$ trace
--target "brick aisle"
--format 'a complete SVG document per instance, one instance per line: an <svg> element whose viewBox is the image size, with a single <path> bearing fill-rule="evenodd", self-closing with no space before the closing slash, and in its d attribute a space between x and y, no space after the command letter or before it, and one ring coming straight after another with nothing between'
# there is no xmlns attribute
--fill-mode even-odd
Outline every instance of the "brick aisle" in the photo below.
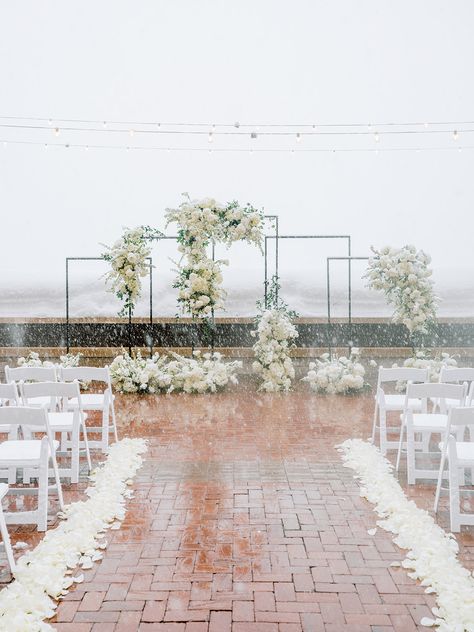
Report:
<svg viewBox="0 0 474 632"><path fill-rule="evenodd" d="M367 436L372 413L372 401L369 397L323 398L302 391L284 396L260 395L240 391L209 396L175 396L119 399L122 432L151 438L146 463L136 478L136 492L121 531L109 532L110 545L102 563L85 573L86 581L69 594L58 610L56 628L60 632L378 632L422 630L419 621L429 614L434 601L400 569L390 568L389 563L403 558L388 534L380 530L372 537L366 531L375 525L375 513L360 496L351 471L343 467L333 444L350 436ZM463 563L473 568L474 536L463 535ZM427 487L416 489L416 501L429 507L434 489Z"/></svg>

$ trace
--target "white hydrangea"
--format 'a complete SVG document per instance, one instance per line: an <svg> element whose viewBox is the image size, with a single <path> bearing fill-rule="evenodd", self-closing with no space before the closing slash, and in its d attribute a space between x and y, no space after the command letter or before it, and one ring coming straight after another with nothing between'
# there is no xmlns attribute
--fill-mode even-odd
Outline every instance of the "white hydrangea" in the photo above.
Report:
<svg viewBox="0 0 474 632"><path fill-rule="evenodd" d="M403 367L426 369L428 369L429 382L439 382L440 374L443 367L457 367L457 361L455 357L445 352L432 354L430 350L417 350L414 355L404 360ZM396 385L396 389L400 392L405 392L406 388L406 382L400 380ZM398 368L398 364L392 364L393 368Z"/></svg>
<svg viewBox="0 0 474 632"><path fill-rule="evenodd" d="M292 341L298 337L298 333L289 316L285 310L275 308L265 310L259 318L256 331L251 334L258 339L253 347L255 358L253 369L260 375L262 382L258 390L269 392L288 391L295 376L294 368L290 355L290 351L293 345Z"/></svg>
<svg viewBox="0 0 474 632"><path fill-rule="evenodd" d="M360 353L359 348L352 348L349 356L332 356L328 353L323 354L315 363L310 363L308 373L302 380L309 383L312 390L323 393L332 394L345 394L358 392L362 390L366 385L364 380L365 370L363 366L360 362Z"/></svg>
<svg viewBox="0 0 474 632"><path fill-rule="evenodd" d="M240 361L224 362L222 354L215 352L203 353L195 350L192 357L185 357L175 353L160 357L157 353L151 358L145 359L138 353L134 358L125 352L115 358L110 367L112 383L117 391L125 393L157 393L162 392L213 393L230 383L237 384L237 378L235 374L242 365Z"/></svg>
<svg viewBox="0 0 474 632"><path fill-rule="evenodd" d="M367 279L367 286L371 289L382 291L390 304L394 307L393 322L403 324L407 327L410 333L428 334L429 326L435 321L437 306L439 299L435 296L431 279L432 271L429 267L431 260L430 256L421 250L417 251L413 244L399 248L384 247L380 250L372 248L374 255L369 261L367 273L363 276Z"/></svg>
<svg viewBox="0 0 474 632"><path fill-rule="evenodd" d="M209 317L216 310L223 309L226 293L221 287L222 277L221 266L226 263L224 260L214 261L207 256L206 247L211 243L223 243L229 246L235 241L243 240L256 245L261 249L264 236L263 231L264 217L263 212L255 209L249 204L242 206L235 202L224 205L211 198L193 200L185 193L185 201L176 209L166 209L165 214L168 225L175 222L178 226L178 238L179 250L183 256L178 265L178 277L173 286L179 290L178 303L183 313L199 318Z"/></svg>
<svg viewBox="0 0 474 632"><path fill-rule="evenodd" d="M133 312L135 304L141 294L142 286L142 279L149 274L150 267L148 259L151 254L151 242L164 236L161 232L148 226L140 226L133 229L125 229L122 237L110 247L106 245L107 251L101 256L111 264L111 269L106 275L106 281L109 291L115 293L118 298L123 301L123 306L119 314L123 316L128 314L129 309Z"/></svg>

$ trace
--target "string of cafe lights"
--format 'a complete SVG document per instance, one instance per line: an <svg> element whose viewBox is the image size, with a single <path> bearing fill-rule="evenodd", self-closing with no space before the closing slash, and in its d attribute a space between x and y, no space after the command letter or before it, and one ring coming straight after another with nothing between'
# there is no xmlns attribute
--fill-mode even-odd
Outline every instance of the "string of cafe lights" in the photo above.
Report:
<svg viewBox="0 0 474 632"><path fill-rule="evenodd" d="M248 138L252 141L248 149L236 147L206 149L202 147L141 146L122 145L102 143L58 142L39 141L28 139L4 139L3 144L43 145L47 146L107 149L126 149L168 151L262 152L295 152L292 148L257 147L255 141L260 137L266 138L273 137L287 140L293 138L298 145L306 138L314 139L320 137L372 137L377 146L376 153L392 151L441 151L453 147L390 147L378 148L382 137L429 135L451 135L454 141L458 141L461 135L474 133L474 121L448 121L364 123L315 123L309 124L265 123L255 124L235 122L231 123L212 123L129 121L110 120L110 121L82 118L55 118L15 116L2 115L0 119L0 129L23 133L28 132L53 133L54 137L69 133L112 134L116 135L127 134L132 138L136 134L143 138L149 135L156 137L189 136L206 137L210 145L218 136ZM313 152L366 152L375 150L367 147L329 148L318 148L308 147L303 150L298 147L298 151ZM471 148L465 144L464 149Z"/></svg>
<svg viewBox="0 0 474 632"><path fill-rule="evenodd" d="M374 154L396 152L417 152L415 153L434 151L456 151L460 153L465 150L474 150L474 145L453 146L419 147L388 147L366 148L306 148L302 147L297 149L279 148L223 148L215 147L211 148L193 147L139 146L129 145L125 146L104 144L64 143L47 143L36 141L29 141L0 139L0 145L6 148L8 145L41 146L46 150L50 148L81 149L86 151L93 150L111 150L136 151L179 152L231 153L305 153L370 153Z"/></svg>

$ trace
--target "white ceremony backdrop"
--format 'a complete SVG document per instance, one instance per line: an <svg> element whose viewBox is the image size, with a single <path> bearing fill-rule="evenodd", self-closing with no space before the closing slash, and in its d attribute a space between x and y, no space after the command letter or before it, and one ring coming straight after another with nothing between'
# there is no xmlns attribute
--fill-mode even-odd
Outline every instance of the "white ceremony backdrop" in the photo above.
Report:
<svg viewBox="0 0 474 632"><path fill-rule="evenodd" d="M472 2L457 0L455 12L443 1L351 2L244 0L240 3L148 1L133 5L134 19L130 20L131 2L27 2L1 7L0 40L2 101L0 115L82 118L133 121L227 123L364 123L470 121L474 110L474 94L469 67L474 55L472 32ZM279 215L282 234L351 234L354 255L367 255L370 245L413 243L431 253L438 291L444 300L439 315L474 315L472 247L474 195L472 184L474 133L404 135L331 136L315 139L275 138L248 138L166 137L152 140L164 150L126 150L121 146L143 147L150 143L142 137L106 134L43 130L34 134L40 145L16 145L13 141L32 139L30 130L0 127L0 184L2 297L0 315L64 315L64 258L69 255L95 256L102 252L98 242L111 243L125 226L148 224L163 228L164 208L178 204L183 190L197 197L212 195L218 199L247 201ZM326 250L326 245L282 244L280 267L284 296L301 314L325 314L325 254L344 254L343 245ZM252 247L233 246L224 280L229 292L228 315L251 314L263 280L263 265ZM100 264L76 271L72 315L115 313L117 306L97 279L104 270ZM155 315L176 313L169 256L175 257L171 243L154 247ZM386 313L383 301L364 292L354 265L354 315ZM113 144L115 149L54 148L53 143ZM336 314L344 315L344 275L340 273Z"/></svg>

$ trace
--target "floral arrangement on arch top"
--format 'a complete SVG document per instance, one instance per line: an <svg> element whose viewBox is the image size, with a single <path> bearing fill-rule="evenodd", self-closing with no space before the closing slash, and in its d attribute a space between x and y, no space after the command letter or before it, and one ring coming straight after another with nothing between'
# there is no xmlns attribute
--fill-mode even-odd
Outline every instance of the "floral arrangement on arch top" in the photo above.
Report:
<svg viewBox="0 0 474 632"><path fill-rule="evenodd" d="M279 296L280 287L277 276L273 276L265 302L259 301L256 305L260 312L256 319L257 329L251 332L252 336L257 338L253 348L255 359L252 366L254 371L260 375L262 382L258 390L268 392L286 392L290 390L295 374L293 363L290 354L291 350L295 345L293 341L298 337L298 332L291 320L297 317L297 313L289 309L288 305L281 300Z"/></svg>
<svg viewBox="0 0 474 632"><path fill-rule="evenodd" d="M151 242L161 239L164 235L160 231L149 226L139 226L133 229L125 229L121 238L111 246L104 245L108 250L102 254L102 258L111 264L111 269L106 275L106 281L109 291L113 292L123 303L119 315L124 316L132 314L142 289L142 279L149 274L151 264L148 260L151 254Z"/></svg>
<svg viewBox="0 0 474 632"><path fill-rule="evenodd" d="M183 255L178 265L178 276L173 286L179 290L178 303L183 314L187 314L194 318L207 318L217 310L223 309L226 294L222 286L222 265L229 265L227 260L214 260L206 255L206 249L212 243L223 243L228 247L236 241L243 240L262 249L264 216L262 211L256 209L249 204L241 205L236 201L223 205L211 197L193 201L186 192L185 199L177 209L166 209L167 226L175 222L178 226L178 238L179 250Z"/></svg>

